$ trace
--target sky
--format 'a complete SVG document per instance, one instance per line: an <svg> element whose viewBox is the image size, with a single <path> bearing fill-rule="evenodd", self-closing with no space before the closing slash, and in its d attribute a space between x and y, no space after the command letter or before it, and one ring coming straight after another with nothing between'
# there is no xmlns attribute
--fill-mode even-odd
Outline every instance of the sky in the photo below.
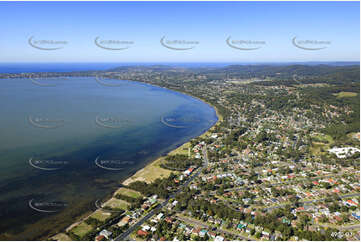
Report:
<svg viewBox="0 0 361 242"><path fill-rule="evenodd" d="M0 28L2 32L0 40L0 62L117 62L193 62L291 62L314 61L360 61L360 2L50 2L0 2ZM53 50L48 48L61 48Z"/></svg>

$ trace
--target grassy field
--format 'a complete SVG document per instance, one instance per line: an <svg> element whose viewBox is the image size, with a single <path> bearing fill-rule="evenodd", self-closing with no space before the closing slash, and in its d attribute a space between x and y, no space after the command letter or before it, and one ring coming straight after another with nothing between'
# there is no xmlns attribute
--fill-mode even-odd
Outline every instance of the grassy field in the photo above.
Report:
<svg viewBox="0 0 361 242"><path fill-rule="evenodd" d="M169 176L172 172L171 170L164 169L159 166L163 162L164 158L162 157L156 160L134 174L134 175L122 183L125 185L127 185L135 181L143 181L147 183L151 183L152 182L158 178L165 178Z"/></svg>
<svg viewBox="0 0 361 242"><path fill-rule="evenodd" d="M297 87L302 87L300 88L309 87L328 87L332 85L325 83L311 83L309 84L304 84L294 85Z"/></svg>
<svg viewBox="0 0 361 242"><path fill-rule="evenodd" d="M334 142L331 136L319 133L312 136L313 143L312 141L312 146L310 149L312 154L315 155L319 155L322 153L328 152L327 151Z"/></svg>
<svg viewBox="0 0 361 242"><path fill-rule="evenodd" d="M95 211L90 217L94 218L100 221L104 221L109 217L111 216L111 213L102 211L102 210L99 209Z"/></svg>
<svg viewBox="0 0 361 242"><path fill-rule="evenodd" d="M359 136L360 138L360 133L358 132L359 133L354 132L353 133L349 133L347 136L352 139L356 139L359 140L360 139Z"/></svg>
<svg viewBox="0 0 361 242"><path fill-rule="evenodd" d="M188 142L186 143L174 150L169 153L169 155L174 155L179 154L188 155L188 149L189 149L191 145L190 142Z"/></svg>
<svg viewBox="0 0 361 242"><path fill-rule="evenodd" d="M127 210L129 203L123 200L118 199L114 198L112 198L109 200L105 203L104 203L103 207L106 207L107 206L112 208L119 209Z"/></svg>
<svg viewBox="0 0 361 242"><path fill-rule="evenodd" d="M92 226L89 225L84 222L82 222L71 230L72 232L80 237L82 237L87 233L93 229Z"/></svg>
<svg viewBox="0 0 361 242"><path fill-rule="evenodd" d="M321 142L326 144L330 144L333 143L333 140L331 136L330 135L326 135L319 133L317 134L312 136L312 140L314 140L316 142Z"/></svg>
<svg viewBox="0 0 361 242"><path fill-rule="evenodd" d="M115 195L117 194L121 194L129 197L136 198L142 197L141 193L137 191L130 189L122 187L123 188L119 188L115 193Z"/></svg>
<svg viewBox="0 0 361 242"><path fill-rule="evenodd" d="M325 144L321 143L312 142L312 147L310 147L310 150L313 155L320 155L321 153L325 153L327 149L327 146Z"/></svg>
<svg viewBox="0 0 361 242"><path fill-rule="evenodd" d="M341 92L333 94L338 97L337 98L352 97L357 96L357 93L353 92Z"/></svg>

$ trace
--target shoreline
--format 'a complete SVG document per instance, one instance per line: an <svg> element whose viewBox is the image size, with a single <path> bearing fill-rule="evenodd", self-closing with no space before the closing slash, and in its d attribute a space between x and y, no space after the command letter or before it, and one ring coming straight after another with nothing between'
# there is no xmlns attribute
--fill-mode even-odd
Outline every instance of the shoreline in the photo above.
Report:
<svg viewBox="0 0 361 242"><path fill-rule="evenodd" d="M158 163L162 163L161 162L166 156L174 154L180 151L186 146L190 145L190 140L184 143L183 143L176 148L168 152L165 156L161 156L151 161L144 167L129 177L125 179L122 183L122 185L126 186L135 181L142 181L140 174L141 174L147 171L145 170L151 169L151 167L155 167L159 169L165 169L160 167L159 167ZM208 129L195 138L203 137L209 133L219 122L223 120L223 118L215 107L211 105L207 102L203 100L200 100L205 103L206 103L212 107L216 112L217 119L218 119L216 123L215 123ZM170 171L175 173L177 172L175 171Z"/></svg>
<svg viewBox="0 0 361 242"><path fill-rule="evenodd" d="M152 84L146 83L146 84L167 89L168 90L180 93L187 96L197 99L202 102L205 103L214 109L216 114L217 120L214 124L198 136L191 139L181 144L177 147L171 150L165 155L163 155L149 162L142 168L137 171L133 174L126 178L120 183L125 187L131 183L137 181L142 181L146 180L141 176L151 170L158 169L165 170L170 173L177 173L177 171L173 171L162 168L159 165L166 156L176 153L182 150L186 146L190 145L190 141L195 138L203 137L210 133L214 127L222 121L223 121L223 116L219 112L219 110L208 102L200 98L187 93L182 92ZM77 220L68 226L62 231L52 235L47 238L53 238L58 235L71 230L73 228L101 209L99 208L94 211L88 211L78 217ZM108 202L112 198L119 188L113 192L112 191L113 196L111 198L104 202L104 204ZM162 178L163 175L161 175L156 178ZM133 81L139 83L143 83L145 82Z"/></svg>
<svg viewBox="0 0 361 242"><path fill-rule="evenodd" d="M186 142L181 144L176 148L169 151L166 155L162 156L159 157L151 161L142 168L132 175L125 179L122 183L122 185L126 186L135 181L141 181L141 179L137 179L136 176L138 176L143 172L144 172L148 169L153 166L158 167L158 169L165 169L160 167L159 167L157 163L160 163L164 157L175 153L179 151L190 143L190 140ZM219 110L208 102L198 97L196 97L187 93L179 91L177 91L160 86L152 84L146 83L146 84L155 86L167 89L175 92L182 93L182 94L199 100L204 103L205 103L214 109L217 117L217 122L216 122L210 127L202 133L196 137L195 138L203 137L213 129L219 122L223 121L223 117L219 112ZM134 81L137 82L139 81Z"/></svg>

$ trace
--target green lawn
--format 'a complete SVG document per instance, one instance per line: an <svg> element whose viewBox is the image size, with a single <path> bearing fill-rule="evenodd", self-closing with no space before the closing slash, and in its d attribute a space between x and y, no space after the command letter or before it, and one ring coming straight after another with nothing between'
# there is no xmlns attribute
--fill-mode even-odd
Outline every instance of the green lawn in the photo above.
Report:
<svg viewBox="0 0 361 242"><path fill-rule="evenodd" d="M312 136L312 145L310 148L311 151L313 155L319 155L322 153L328 152L327 151L334 142L334 141L330 135L326 135L321 133L319 133Z"/></svg>
<svg viewBox="0 0 361 242"><path fill-rule="evenodd" d="M129 203L123 200L118 199L114 198L112 198L109 200L105 203L104 203L103 207L108 207L112 208L117 209L127 210Z"/></svg>
<svg viewBox="0 0 361 242"><path fill-rule="evenodd" d="M170 152L170 155L174 155L179 154L188 155L188 149L191 147L190 142L188 142L186 143L174 150Z"/></svg>
<svg viewBox="0 0 361 242"><path fill-rule="evenodd" d="M117 190L115 194L121 194L129 197L136 198L142 197L141 193L137 191L130 189L122 187Z"/></svg>
<svg viewBox="0 0 361 242"><path fill-rule="evenodd" d="M163 178L167 178L172 172L174 173L178 173L173 171L162 168L160 166L161 163L164 162L164 157L161 157L156 160L137 172L132 176L122 183L125 185L128 185L133 182L138 181L143 181L149 184L156 180L158 178L162 179Z"/></svg>
<svg viewBox="0 0 361 242"><path fill-rule="evenodd" d="M82 222L71 230L73 233L77 235L81 238L86 234L93 229L92 226L89 225L84 222Z"/></svg>
<svg viewBox="0 0 361 242"><path fill-rule="evenodd" d="M353 92L341 92L333 94L338 97L337 98L352 97L358 96L357 95L357 93Z"/></svg>
<svg viewBox="0 0 361 242"><path fill-rule="evenodd" d="M357 137L359 137L359 133L353 132L351 134L350 132L347 136L351 139L358 139L356 140L360 139Z"/></svg>
<svg viewBox="0 0 361 242"><path fill-rule="evenodd" d="M108 212L105 212L99 209L93 213L90 217L94 218L100 221L104 221L109 217L112 215Z"/></svg>
<svg viewBox="0 0 361 242"><path fill-rule="evenodd" d="M331 136L329 135L327 135L320 133L317 134L312 136L312 140L314 140L316 142L328 143L329 144L333 142L333 140Z"/></svg>

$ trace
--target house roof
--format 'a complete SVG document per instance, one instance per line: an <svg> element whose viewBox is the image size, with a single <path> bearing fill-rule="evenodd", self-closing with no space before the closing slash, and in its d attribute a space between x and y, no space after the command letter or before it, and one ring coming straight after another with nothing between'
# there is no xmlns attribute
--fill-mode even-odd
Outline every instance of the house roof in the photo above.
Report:
<svg viewBox="0 0 361 242"><path fill-rule="evenodd" d="M145 236L148 235L148 232L142 230L138 230L137 233L137 235L141 236Z"/></svg>
<svg viewBox="0 0 361 242"><path fill-rule="evenodd" d="M104 235L99 235L98 236L97 235L95 239L96 241L100 241L106 238L105 237Z"/></svg>

